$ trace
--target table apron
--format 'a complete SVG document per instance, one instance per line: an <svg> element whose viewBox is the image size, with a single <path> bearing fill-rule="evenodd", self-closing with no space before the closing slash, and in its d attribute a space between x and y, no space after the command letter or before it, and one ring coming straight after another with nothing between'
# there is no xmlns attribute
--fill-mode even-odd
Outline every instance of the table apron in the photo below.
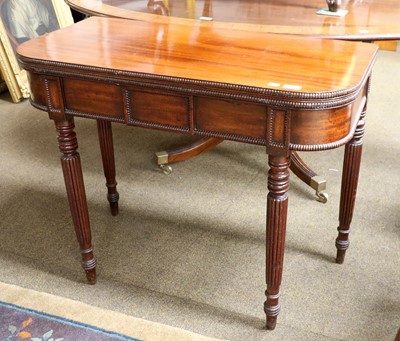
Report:
<svg viewBox="0 0 400 341"><path fill-rule="evenodd" d="M320 109L317 104L314 109L296 108L289 104L277 106L269 103L257 103L239 98L227 98L223 95L189 94L184 84L176 91L162 89L103 82L78 78L60 77L42 75L28 71L31 88L31 101L34 106L49 113L50 118L54 120L64 120L68 115L124 123L128 125L164 130L187 134L212 137L265 146L268 154L282 155L287 154L289 150L307 151L324 150L338 147L348 142L352 137L361 114L365 108L368 89L367 82L356 95L353 100L339 106Z"/></svg>

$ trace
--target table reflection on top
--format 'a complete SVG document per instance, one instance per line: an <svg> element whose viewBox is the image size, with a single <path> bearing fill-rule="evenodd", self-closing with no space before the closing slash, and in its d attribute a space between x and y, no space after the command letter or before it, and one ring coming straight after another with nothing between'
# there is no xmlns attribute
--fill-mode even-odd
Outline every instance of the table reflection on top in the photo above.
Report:
<svg viewBox="0 0 400 341"><path fill-rule="evenodd" d="M213 26L220 27L285 34L293 34L354 40L400 40L400 0L342 0L339 8L349 12L343 17L316 14L319 9L327 8L326 0L303 0L303 5L297 0L129 0L65 0L71 7L85 14L116 17L155 22Z"/></svg>

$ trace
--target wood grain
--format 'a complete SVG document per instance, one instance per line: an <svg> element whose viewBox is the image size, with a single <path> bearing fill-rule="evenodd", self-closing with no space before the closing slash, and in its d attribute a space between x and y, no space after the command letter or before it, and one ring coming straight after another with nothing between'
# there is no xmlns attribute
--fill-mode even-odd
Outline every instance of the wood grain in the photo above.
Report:
<svg viewBox="0 0 400 341"><path fill-rule="evenodd" d="M208 82L246 86L261 89L267 89L286 92L313 93L315 97L329 97L322 94L337 91L349 91L358 86L360 80L371 61L371 57L376 51L376 47L368 44L318 39L311 39L254 32L233 31L208 27L183 26L127 21L116 19L91 18L77 24L19 46L16 52L32 59L47 60L56 60L63 63L76 64L109 69ZM74 41L72 45L70 36L74 36Z"/></svg>

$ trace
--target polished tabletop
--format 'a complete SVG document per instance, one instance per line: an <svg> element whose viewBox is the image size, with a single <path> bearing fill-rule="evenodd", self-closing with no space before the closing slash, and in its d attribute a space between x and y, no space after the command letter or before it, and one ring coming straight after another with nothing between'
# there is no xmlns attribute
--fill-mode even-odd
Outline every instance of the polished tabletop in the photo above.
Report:
<svg viewBox="0 0 400 341"><path fill-rule="evenodd" d="M196 25L284 34L290 34L352 40L400 40L400 0L342 0L340 6L340 10L348 10L347 14L342 17L316 14L320 9L327 8L326 0L306 0L302 1L292 0L133 0L129 1L119 0L66 0L67 5L85 14L124 18L152 22Z"/></svg>
<svg viewBox="0 0 400 341"><path fill-rule="evenodd" d="M107 20L92 17L89 21L91 25L72 26L51 35L45 35L31 43L18 46L17 52L36 60L52 60L73 65L77 64L104 69L155 75L171 78L178 78L223 84L234 84L253 88L304 93L313 93L313 98L331 98L333 92L343 92L344 96L359 87L364 71L370 67L371 56L376 52L376 47L371 44L321 39L310 39L257 32L235 31L211 27L186 26L127 21L114 18ZM73 34L74 44L69 43ZM222 52L219 46L225 46Z"/></svg>

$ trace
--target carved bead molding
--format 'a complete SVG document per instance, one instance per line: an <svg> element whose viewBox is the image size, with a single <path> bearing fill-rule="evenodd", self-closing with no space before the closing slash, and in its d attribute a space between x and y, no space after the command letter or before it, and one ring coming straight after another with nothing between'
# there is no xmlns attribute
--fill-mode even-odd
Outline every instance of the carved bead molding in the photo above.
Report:
<svg viewBox="0 0 400 341"><path fill-rule="evenodd" d="M118 82L122 85L127 86L138 86L151 88L155 89L177 91L177 90L184 91L188 94L243 100L251 102L267 104L276 107L281 107L297 109L328 109L343 106L353 102L358 95L360 89L360 85L347 89L329 92L313 93L306 93L253 87L180 78L124 71L119 71L103 68L78 65L71 65L59 62L46 61L45 66L41 60L29 59L20 56L20 61L23 67L28 71L55 76L97 80L113 83ZM178 85L186 84L188 86L184 89ZM277 100L276 97L285 98L287 100ZM66 67L69 71L64 71Z"/></svg>
<svg viewBox="0 0 400 341"><path fill-rule="evenodd" d="M124 97L124 105L126 113L125 123L151 128L161 129L229 140L267 146L267 152L279 154L285 150L306 151L316 151L332 149L342 146L350 141L355 130L356 123L349 134L340 140L331 143L307 145L290 143L290 111L294 111L300 107L316 110L313 102L299 101L293 103L293 108L289 109L292 102L284 101L278 103L275 99L242 95L220 90L216 91L194 87L183 88L168 84L160 84L150 83L146 78L142 81L137 80L125 80L119 84ZM193 127L192 106L191 99L197 95L205 95L220 99L225 98L237 100L245 100L251 102L263 103L266 107L268 125L265 139L198 129ZM166 125L136 120L133 113L134 105L131 100L131 85L135 85L152 92L178 92L183 97L187 98L188 125L186 127ZM31 101L36 108L48 111L51 118L57 120L63 120L67 116L77 116L124 123L124 118L111 113L106 115L93 112L83 112L71 109L62 102L63 79L55 76L47 76L43 79L46 92L47 107ZM53 70L48 72L77 79L109 81L114 79L108 76L104 79L97 75L79 75L69 72ZM328 102L322 106L335 107L343 102L343 98L336 99L336 103ZM277 129L273 129L275 120L283 120L282 125ZM353 99L353 95L346 97L346 101ZM361 100L366 104L366 94ZM360 115L363 105L359 105ZM281 105L289 106L284 110ZM124 83L130 84L128 89ZM368 92L364 88L362 92ZM287 93L289 97L294 95ZM300 98L302 94L297 94Z"/></svg>
<svg viewBox="0 0 400 341"><path fill-rule="evenodd" d="M287 155L289 149L290 127L290 112L273 108L268 108L267 113L267 124L266 141L267 153L270 154L275 153L273 154Z"/></svg>
<svg viewBox="0 0 400 341"><path fill-rule="evenodd" d="M60 120L64 119L64 106L62 98L62 93L61 86L59 78L53 77L51 78L45 78L44 81L46 92L46 96L47 106L46 110L48 111L50 117L56 120Z"/></svg>

